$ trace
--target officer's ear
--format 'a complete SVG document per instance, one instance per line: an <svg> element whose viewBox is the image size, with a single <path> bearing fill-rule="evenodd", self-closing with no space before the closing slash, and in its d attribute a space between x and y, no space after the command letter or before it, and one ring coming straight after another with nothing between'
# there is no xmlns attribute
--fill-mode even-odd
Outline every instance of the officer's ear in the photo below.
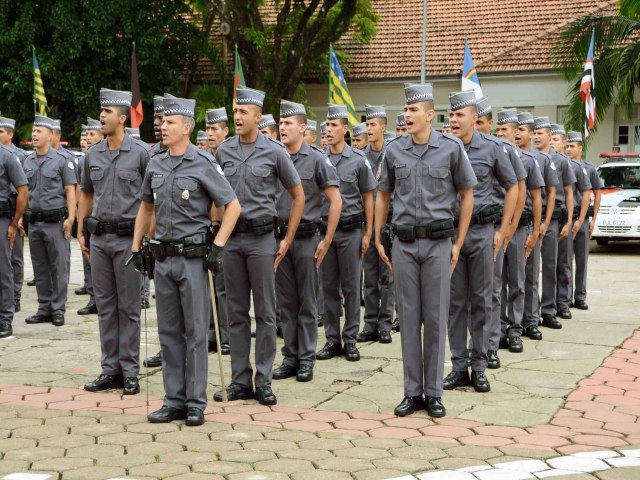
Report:
<svg viewBox="0 0 640 480"><path fill-rule="evenodd" d="M432 122L432 121L435 116L435 110L431 108L427 108L426 110L426 114L428 122Z"/></svg>

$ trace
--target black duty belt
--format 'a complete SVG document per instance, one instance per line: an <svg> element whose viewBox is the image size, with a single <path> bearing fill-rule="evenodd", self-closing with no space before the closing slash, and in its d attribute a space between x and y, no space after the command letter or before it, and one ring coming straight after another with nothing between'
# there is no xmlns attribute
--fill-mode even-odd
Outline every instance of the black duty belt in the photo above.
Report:
<svg viewBox="0 0 640 480"><path fill-rule="evenodd" d="M435 221L427 225L418 225L392 224L392 233L402 242L409 243L413 242L417 239L427 238L432 239L442 239L454 237L455 232L453 219L446 219L444 220Z"/></svg>
<svg viewBox="0 0 640 480"><path fill-rule="evenodd" d="M531 224L533 220L533 216L532 211L528 210L523 210L523 211L519 220L518 226L521 227L525 227L531 225Z"/></svg>
<svg viewBox="0 0 640 480"><path fill-rule="evenodd" d="M364 219L364 214L361 212L355 214L346 216L341 216L337 226L337 230L345 231L349 231L357 229L362 228Z"/></svg>
<svg viewBox="0 0 640 480"><path fill-rule="evenodd" d="M472 215L470 225L481 225L492 224L496 223L502 219L502 206L498 204L492 204L490 205L482 206L476 214Z"/></svg>
<svg viewBox="0 0 640 480"><path fill-rule="evenodd" d="M567 209L560 206L556 205L553 210L551 220L558 220L560 224L564 224L568 218L568 213ZM546 206L542 206L542 213L543 217L545 216L547 211Z"/></svg>
<svg viewBox="0 0 640 480"><path fill-rule="evenodd" d="M587 217L593 217L594 215L594 207L593 205L589 205L587 212Z"/></svg>
<svg viewBox="0 0 640 480"><path fill-rule="evenodd" d="M99 236L105 234L115 234L119 236L133 236L135 221L132 220L119 222L103 222L95 217L91 216L84 220L86 228L91 234Z"/></svg>
<svg viewBox="0 0 640 480"><path fill-rule="evenodd" d="M189 236L177 241L166 241L150 240L148 244L151 252L157 261L162 261L167 257L183 256L187 258L207 257L209 251L210 235L207 233L199 233L194 235Z"/></svg>
<svg viewBox="0 0 640 480"><path fill-rule="evenodd" d="M8 200L4 202L0 202L0 218L13 218L12 203Z"/></svg>
<svg viewBox="0 0 640 480"><path fill-rule="evenodd" d="M27 223L33 223L37 222L52 223L58 222L63 220L67 217L68 211L66 207L62 208L42 211L35 211L27 210L24 215L24 218Z"/></svg>
<svg viewBox="0 0 640 480"><path fill-rule="evenodd" d="M275 218L271 216L268 216L251 219L239 218L232 232L232 236L239 234L245 234L262 235L274 231Z"/></svg>
<svg viewBox="0 0 640 480"><path fill-rule="evenodd" d="M299 239L309 238L314 237L319 227L317 223L313 222L300 222L296 231L294 238ZM277 219L277 224L275 228L275 235L276 239L282 239L286 236L288 229L288 222L281 219Z"/></svg>

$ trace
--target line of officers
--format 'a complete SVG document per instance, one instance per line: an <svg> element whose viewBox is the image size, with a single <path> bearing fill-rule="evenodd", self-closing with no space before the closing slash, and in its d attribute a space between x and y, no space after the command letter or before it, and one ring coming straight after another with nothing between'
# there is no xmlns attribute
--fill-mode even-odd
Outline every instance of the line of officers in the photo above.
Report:
<svg viewBox="0 0 640 480"><path fill-rule="evenodd" d="M207 349L214 337L210 294L217 296L222 353L231 355L232 380L226 391L229 400L255 399L264 406L277 404L271 379L312 380L315 361L342 356L349 361L360 360L357 342L392 342L394 308L398 311L404 374L404 398L394 411L400 417L425 408L431 417L444 417L443 390L469 386L482 393L491 390L485 368L499 368L498 348L523 352L522 336L541 340L540 326L559 330L557 317L570 318L569 306L585 309L588 242L598 208L600 183L593 166L582 159L582 137L529 113L509 109L498 112L494 138L492 110L486 97L477 100L473 91L451 93L447 134L430 127L435 114L431 84L406 84L405 113L397 118L397 138L384 140L388 120L383 106L366 106L366 123L353 130L354 144L367 138L362 150L347 145L348 117L346 106L329 105L326 122L321 125L323 150L314 147L316 123L307 119L304 105L282 100L279 124L262 113L264 92L242 86L237 89L233 119L236 136L227 139L229 120L224 108L208 110L206 139L199 133L200 150L189 141L194 127L195 101L166 95L154 99L156 142L153 149L125 132L132 93L101 88L99 121L89 120L84 141L91 145L78 165L55 143L56 121L36 116L33 129L34 152L22 160L13 146L0 147L0 218L2 261L0 316L3 336L10 335L15 303L11 259L22 229L28 230L39 308L26 322L63 324L69 264L69 239L74 221L83 226L76 234L86 260L85 279L92 269L92 300L99 317L102 374L84 386L91 392L122 387L124 394L138 394L141 293L144 307L144 280L154 277L161 353L144 361L163 367L164 407L148 416L151 423L185 419L188 426L202 424L206 405ZM278 316L284 338L283 363L273 370ZM445 338L449 334L453 371L444 379ZM256 323L255 370L251 363L251 299ZM365 323L360 331L361 270L364 274ZM318 315L323 319L326 344L317 352ZM0 119L0 140L15 127L5 118ZM574 251L577 265L574 289L572 269ZM594 212L589 211L592 192L596 195ZM208 270L214 273L215 285L209 285ZM223 401L221 390L213 400Z"/></svg>

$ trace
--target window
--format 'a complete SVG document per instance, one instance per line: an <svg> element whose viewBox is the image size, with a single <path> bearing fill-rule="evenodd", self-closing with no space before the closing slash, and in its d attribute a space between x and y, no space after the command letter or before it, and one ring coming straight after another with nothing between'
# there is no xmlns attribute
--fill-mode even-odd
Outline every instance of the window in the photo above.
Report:
<svg viewBox="0 0 640 480"><path fill-rule="evenodd" d="M629 139L629 125L618 125L616 144L620 146L621 151L625 152L628 151Z"/></svg>
<svg viewBox="0 0 640 480"><path fill-rule="evenodd" d="M444 124L446 118L448 118L448 113L446 112L437 112L436 115L436 123L441 125Z"/></svg>

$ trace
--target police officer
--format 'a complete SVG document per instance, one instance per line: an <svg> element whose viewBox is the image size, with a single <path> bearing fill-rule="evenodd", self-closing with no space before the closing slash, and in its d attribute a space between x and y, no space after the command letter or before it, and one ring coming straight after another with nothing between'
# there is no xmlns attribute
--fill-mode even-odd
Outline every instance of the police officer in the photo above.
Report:
<svg viewBox="0 0 640 480"><path fill-rule="evenodd" d="M446 133L451 134L451 129L450 122L449 118L445 118L445 119L442 126L441 133Z"/></svg>
<svg viewBox="0 0 640 480"><path fill-rule="evenodd" d="M568 213L571 223L571 228L568 235L558 243L558 263L556 303L559 317L567 319L572 317L569 308L572 300L573 288L573 239L586 220L592 192L592 187L588 173L577 160L569 159L570 166L576 178L576 182L573 185L574 209ZM552 124L551 131L552 135L551 142L552 147L558 152L562 152L563 156L566 148L566 133L562 125Z"/></svg>
<svg viewBox="0 0 640 480"><path fill-rule="evenodd" d="M486 96L477 99L476 105L478 117L475 123L475 128L479 131L483 133L488 134L492 132L493 126L493 118L492 107L488 97Z"/></svg>
<svg viewBox="0 0 640 480"><path fill-rule="evenodd" d="M296 376L297 381L304 382L312 380L317 342L317 298L318 280L317 269L323 261L331 243L339 220L342 203L339 188L340 182L336 170L323 151L304 141L306 114L304 106L298 103L282 100L280 110L280 137L292 159L302 182L305 195L305 206L301 221L295 234L295 239L278 268L276 275L277 301L281 314L285 344L283 350L283 364L273 372L273 379L283 379ZM283 187L278 186L276 200L278 219L276 238L282 239L288 231L288 218L291 207L291 199ZM316 233L321 220L323 193L330 205L327 223L322 238Z"/></svg>
<svg viewBox="0 0 640 480"><path fill-rule="evenodd" d="M262 134L273 139L278 139L278 127L273 115L269 114L264 114L262 117L260 122L258 126L259 129Z"/></svg>
<svg viewBox="0 0 640 480"><path fill-rule="evenodd" d="M86 152L88 148L87 139L87 125L83 124L81 124L81 128L80 143L81 152L84 153Z"/></svg>
<svg viewBox="0 0 640 480"><path fill-rule="evenodd" d="M329 104L327 116L327 132L328 154L331 164L336 167L340 181L340 190L343 200L340 220L334 237L321 270L325 309L324 325L326 340L326 344L316 355L317 360L327 360L343 353L348 361L358 361L360 357L356 342L360 321L360 260L368 249L373 226L373 192L377 185L370 165L362 151L353 149L345 143L344 137L348 130L348 115L346 106ZM341 334L339 312L341 303L340 292L344 298L345 321ZM323 208L323 217L327 217L329 206L326 202Z"/></svg>
<svg viewBox="0 0 640 480"><path fill-rule="evenodd" d="M0 338L5 338L13 335L12 324L15 311L14 292L14 278L12 266L11 251L14 246L15 239L19 236L19 224L27 205L29 196L26 177L19 158L12 150L0 144ZM7 119L0 117L0 138L6 134L6 129L11 128Z"/></svg>
<svg viewBox="0 0 640 480"><path fill-rule="evenodd" d="M35 151L26 158L24 164L25 174L29 183L29 209L25 215L29 224L28 234L39 305L37 313L26 318L26 323L33 324L51 322L56 326L64 325L65 302L67 297L68 277L67 261L69 248L69 239L76 212L75 187L76 183L75 162L67 159L52 148L53 132L56 125L52 119L36 115L32 132L32 141Z"/></svg>
<svg viewBox="0 0 640 480"><path fill-rule="evenodd" d="M523 323L523 334L533 340L542 340L542 334L538 328L540 321L540 306L539 287L540 265L541 257L540 253L542 240L552 221L554 208L546 209L546 204L555 205L556 187L558 183L558 177L551 167L551 159L546 153L531 151L531 147L535 124L533 115L529 112L518 112L518 130L515 137L515 142L523 154L531 153L540 170L546 187L541 190L542 206L540 229L538 236L538 241L534 241L535 231L531 232L526 239L529 247L533 244L533 248L527 258L525 270L525 293Z"/></svg>
<svg viewBox="0 0 640 480"><path fill-rule="evenodd" d="M87 142L88 148L98 143L104 139L104 136L102 132L102 125L100 120L93 119L87 116Z"/></svg>
<svg viewBox="0 0 640 480"><path fill-rule="evenodd" d="M136 140L140 140L141 138L139 128L125 127L125 133L133 139Z"/></svg>
<svg viewBox="0 0 640 480"><path fill-rule="evenodd" d="M518 127L518 115L515 109L498 111L496 135L508 143L509 147L517 156L518 163L511 162L515 172L519 163L523 167L526 180L524 208L520 215L515 212L510 226L514 232L505 252L499 281L495 279L493 308L498 310L493 312L494 319L498 319L500 327L500 338L505 339L506 345L512 353L519 353L523 351L522 332L524 309L526 260L538 239L541 217L541 187L544 187L544 180L534 157L529 153L514 147L516 134ZM497 293L500 299L497 303L495 297L497 285L501 287Z"/></svg>
<svg viewBox="0 0 640 480"><path fill-rule="evenodd" d="M129 114L132 94L128 92L104 89L100 91L100 119L105 139L91 148L85 156L79 208L79 224L85 224L91 234L90 251L87 246L83 229L79 229L78 238L83 254L90 255L92 271L101 273L93 276L94 293L99 314L99 327L102 356L101 363L102 373L94 380L85 384L84 389L90 391L99 391L116 388L123 388L123 394L132 395L140 392L137 376L139 371L140 331L140 278L133 268L125 268L125 262L129 257L135 219L140 201L138 195L149 159L148 150L125 133L124 126Z"/></svg>
<svg viewBox="0 0 640 480"><path fill-rule="evenodd" d="M218 148L227 137L229 133L228 118L225 107L206 110L206 130L208 138L210 151L214 156L216 153Z"/></svg>
<svg viewBox="0 0 640 480"><path fill-rule="evenodd" d="M237 135L224 142L218 147L217 160L224 170L225 176L235 191L242 206L242 214L235 227L223 256L231 348L232 383L227 388L228 400L256 398L262 405L273 405L278 402L271 388L272 370L276 347L275 308L275 272L291 244L304 208L304 192L298 175L291 159L281 143L260 133L258 127L262 114L264 92L240 86L236 90L236 106L234 110L234 122ZM277 180L287 189L293 200L288 222L287 234L277 248L273 235L274 227L276 184ZM251 294L253 294L256 326L255 380L249 358L251 345L249 308ZM214 401L222 401L222 391L214 393Z"/></svg>
<svg viewBox="0 0 640 480"><path fill-rule="evenodd" d="M367 127L365 123L361 123L353 127L353 133L351 143L352 147L360 150L364 149L368 145L367 132Z"/></svg>
<svg viewBox="0 0 640 480"><path fill-rule="evenodd" d="M365 324L357 338L358 342L378 340L382 343L392 343L391 332L394 308L393 274L380 258L374 241L369 247L363 259L364 279L364 320ZM384 155L385 144L384 135L387 122L386 111L384 107L367 105L365 113L368 141L364 152L378 182L380 178L381 162ZM376 196L374 190L374 202Z"/></svg>
<svg viewBox="0 0 640 480"><path fill-rule="evenodd" d="M462 141L478 181L473 189L474 207L469 230L460 252L460 258L451 278L451 302L449 314L448 330L453 364L453 370L443 382L443 388L447 390L472 385L477 392L490 392L490 385L485 373L487 366L487 347L485 323L492 320L492 298L494 263L503 245L517 201L517 179L508 157L499 140L476 131L474 127L478 116L474 90L450 94L450 121L453 134ZM469 327L472 342L471 365L472 373L469 379L468 366L467 331ZM505 189L504 203L495 196L493 189L495 180ZM494 229L494 223L500 221L500 229ZM468 315L471 319L468 328Z"/></svg>
<svg viewBox="0 0 640 480"><path fill-rule="evenodd" d="M315 145L317 140L317 121L313 120L307 119L306 130L305 128L304 138L305 142L311 145Z"/></svg>
<svg viewBox="0 0 640 480"><path fill-rule="evenodd" d="M324 123L321 123L321 148L324 149L327 147L326 134L326 123L322 122Z"/></svg>
<svg viewBox="0 0 640 480"><path fill-rule="evenodd" d="M431 84L405 84L405 115L408 134L388 143L382 162L381 176L376 202L376 245L381 257L390 268L393 260L396 292L401 325L400 331L404 378L404 398L394 411L395 415L404 416L425 408L431 417L442 417L447 413L441 400L445 350L446 324L449 314L450 279L466 234L473 207L473 187L477 181L460 141L452 136L440 134L430 126L435 115ZM381 231L387 220L392 194L393 198L392 226L395 233L391 259L382 244ZM454 205L459 192L461 200L458 236L453 246L451 240L454 235Z"/></svg>
<svg viewBox="0 0 640 480"><path fill-rule="evenodd" d="M548 155L551 160L550 168L558 175L558 186L556 193L555 206L547 204L547 209L554 208L552 220L542 239L541 254L542 280L541 311L542 325L549 328L556 329L562 328L562 324L556 319L557 309L556 299L558 282L558 243L568 236L573 223L570 217L574 207L573 184L577 181L567 158L552 148L551 143L551 124L548 117L539 117L535 119L534 132L534 143L537 150Z"/></svg>
<svg viewBox="0 0 640 480"><path fill-rule="evenodd" d="M406 123L405 116L404 114L399 114L396 118L396 136L401 136L407 133L407 127Z"/></svg>
<svg viewBox="0 0 640 480"><path fill-rule="evenodd" d="M197 133L197 147L201 150L209 150L209 142L208 137L205 131L199 130Z"/></svg>
<svg viewBox="0 0 640 480"><path fill-rule="evenodd" d="M15 237L11 254L11 262L13 269L13 273L14 287L13 291L14 299L14 308L16 313L21 310L21 295L24 278L24 237L25 233L21 223ZM0 117L0 144L10 150L11 153L17 156L22 166L27 155L25 151L13 145L13 139L15 128L15 120L4 117ZM17 197L17 192L12 189L11 198L14 203Z"/></svg>
<svg viewBox="0 0 640 480"><path fill-rule="evenodd" d="M138 213L132 247L134 264L141 270L146 267L140 250L143 238L150 226L154 208L156 216L155 235L149 246L156 259L155 268L158 314L158 329L162 351L165 396L162 408L148 415L150 423L164 423L186 418L186 425L194 426L203 424L206 405L207 357L206 333L211 313L208 277L203 265L215 272L219 270L223 248L240 213L240 204L213 156L204 150L198 150L189 140L194 124L195 101L165 95L162 131L163 144L169 150L157 153L152 157L145 175L141 191L142 202ZM208 233L214 210L225 206L221 227L213 240Z"/></svg>
<svg viewBox="0 0 640 480"><path fill-rule="evenodd" d="M601 195L602 181L598 175L595 166L583 159L583 143L582 136L579 132L569 131L567 135L566 153L571 159L579 164L586 171L592 186L594 201L593 207L589 207L589 219L581 225L577 227L574 221L574 230L578 230L573 236L573 249L575 256L575 289L573 293L573 302L570 307L582 310L587 310L586 295L587 268L589 249L589 240L594 227L601 201Z"/></svg>

